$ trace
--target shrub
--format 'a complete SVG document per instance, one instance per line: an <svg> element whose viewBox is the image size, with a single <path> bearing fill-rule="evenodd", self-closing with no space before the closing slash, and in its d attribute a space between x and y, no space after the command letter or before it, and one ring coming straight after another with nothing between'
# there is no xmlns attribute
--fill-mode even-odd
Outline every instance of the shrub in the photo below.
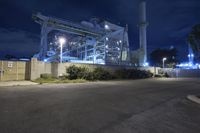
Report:
<svg viewBox="0 0 200 133"><path fill-rule="evenodd" d="M170 77L167 72L166 74L165 72L164 77L169 78Z"/></svg>
<svg viewBox="0 0 200 133"><path fill-rule="evenodd" d="M40 78L45 79L53 79L54 78L52 74L42 74L41 73Z"/></svg>
<svg viewBox="0 0 200 133"><path fill-rule="evenodd" d="M161 78L162 76L163 75L159 75L157 74L153 77Z"/></svg>
<svg viewBox="0 0 200 133"><path fill-rule="evenodd" d="M74 65L71 66L67 68L68 78L71 80L78 79L78 75L80 74L81 68Z"/></svg>
<svg viewBox="0 0 200 133"><path fill-rule="evenodd" d="M86 67L79 67L80 70L78 74L78 79L84 79L89 80L93 80L93 72L92 72Z"/></svg>
<svg viewBox="0 0 200 133"><path fill-rule="evenodd" d="M115 74L118 79L136 79L149 78L153 76L153 74L148 71L141 70L135 69L119 69L121 70L117 70L116 69Z"/></svg>
<svg viewBox="0 0 200 133"><path fill-rule="evenodd" d="M129 75L128 71L125 69L118 69L120 70L116 70L114 74L117 79L128 79Z"/></svg>
<svg viewBox="0 0 200 133"><path fill-rule="evenodd" d="M67 78L71 80L78 79L93 80L94 79L93 76L93 72L92 72L86 67L79 67L74 65L67 68L68 77L67 75Z"/></svg>
<svg viewBox="0 0 200 133"><path fill-rule="evenodd" d="M96 68L92 71L91 71L86 67L78 67L74 65L67 68L68 77L67 78L71 80L77 79L94 80L108 80L117 78L118 79L136 79L149 78L153 76L153 74L148 71L141 70L135 69L122 69L116 70L114 74L112 74L108 71L100 67Z"/></svg>
<svg viewBox="0 0 200 133"><path fill-rule="evenodd" d="M112 79L113 75L112 77L111 73L100 67L96 68L95 68L93 72L93 76L94 80L107 80Z"/></svg>

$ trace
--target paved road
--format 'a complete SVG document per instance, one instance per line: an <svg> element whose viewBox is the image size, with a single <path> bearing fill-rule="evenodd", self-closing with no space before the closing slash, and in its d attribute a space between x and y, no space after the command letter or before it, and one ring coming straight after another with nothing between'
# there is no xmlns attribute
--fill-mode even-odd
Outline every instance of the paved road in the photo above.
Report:
<svg viewBox="0 0 200 133"><path fill-rule="evenodd" d="M200 105L192 102L186 99L187 94L200 94L200 79L149 79L147 80L123 81L100 82L94 83L75 84L55 85L41 85L27 86L5 87L0 87L0 133L200 133Z"/></svg>

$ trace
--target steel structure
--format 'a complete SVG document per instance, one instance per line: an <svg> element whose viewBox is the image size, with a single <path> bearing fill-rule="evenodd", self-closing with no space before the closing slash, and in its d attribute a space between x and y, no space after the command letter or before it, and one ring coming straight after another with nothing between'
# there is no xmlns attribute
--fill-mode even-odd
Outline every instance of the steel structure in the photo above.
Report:
<svg viewBox="0 0 200 133"><path fill-rule="evenodd" d="M34 20L41 25L41 39L40 52L34 56L38 58L38 59L50 62L59 62L62 55L62 61L65 62L89 63L94 64L101 64L120 65L124 65L129 64L129 43L128 38L127 27L122 27L111 23L106 21L100 22L96 19L92 19L88 22L83 20L81 23L76 23L60 19L53 17L45 16L39 13L32 16ZM60 55L60 50L59 52L60 46L58 40L60 36L64 37L66 38L66 42L62 49L64 54Z"/></svg>

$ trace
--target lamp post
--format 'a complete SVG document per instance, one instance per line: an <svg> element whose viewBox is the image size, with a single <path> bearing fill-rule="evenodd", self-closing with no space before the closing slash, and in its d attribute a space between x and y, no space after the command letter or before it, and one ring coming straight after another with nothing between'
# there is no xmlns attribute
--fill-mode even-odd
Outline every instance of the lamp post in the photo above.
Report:
<svg viewBox="0 0 200 133"><path fill-rule="evenodd" d="M63 57L62 59L63 49L63 45L65 44L66 40L64 37L60 37L59 39L60 47L60 63L62 63Z"/></svg>
<svg viewBox="0 0 200 133"><path fill-rule="evenodd" d="M163 58L162 62L163 60L163 70L165 66L165 60L166 62L167 58Z"/></svg>

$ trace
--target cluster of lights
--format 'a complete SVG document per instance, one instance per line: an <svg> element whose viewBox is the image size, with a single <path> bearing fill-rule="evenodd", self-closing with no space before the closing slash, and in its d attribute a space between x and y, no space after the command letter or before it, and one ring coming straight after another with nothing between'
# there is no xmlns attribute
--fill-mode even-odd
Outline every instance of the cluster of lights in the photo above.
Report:
<svg viewBox="0 0 200 133"><path fill-rule="evenodd" d="M120 41L117 41L118 46L121 42L122 44L122 40L118 40Z"/></svg>
<svg viewBox="0 0 200 133"><path fill-rule="evenodd" d="M199 69L200 68L200 64L196 63L195 65L191 63L182 63L178 65L177 66L177 67L189 69Z"/></svg>
<svg viewBox="0 0 200 133"><path fill-rule="evenodd" d="M189 59L190 57L194 57L194 54L188 54Z"/></svg>
<svg viewBox="0 0 200 133"><path fill-rule="evenodd" d="M147 63L146 61L143 65L144 67L148 67L149 65L148 61Z"/></svg>

